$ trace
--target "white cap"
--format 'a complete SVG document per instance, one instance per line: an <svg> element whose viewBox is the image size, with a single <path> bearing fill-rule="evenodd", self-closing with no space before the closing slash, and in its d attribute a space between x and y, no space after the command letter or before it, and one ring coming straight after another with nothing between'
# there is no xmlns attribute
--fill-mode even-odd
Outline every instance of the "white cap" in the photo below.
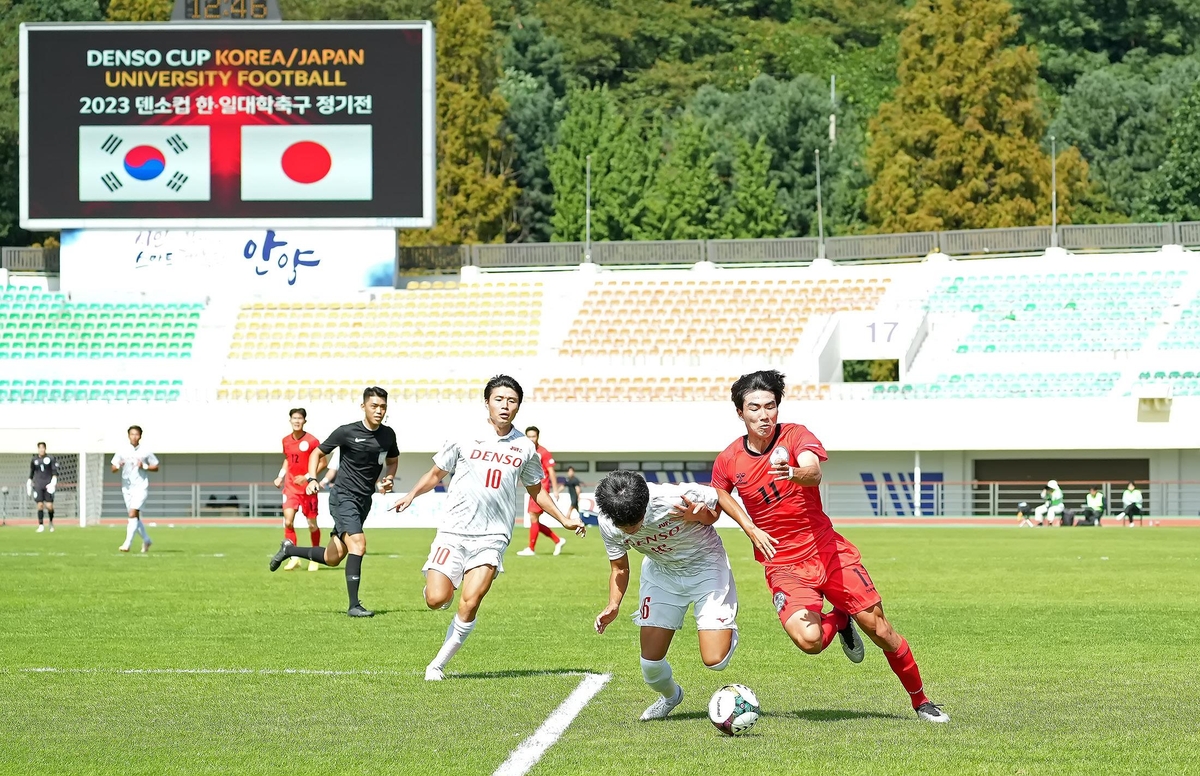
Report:
<svg viewBox="0 0 1200 776"><path fill-rule="evenodd" d="M1056 480L1048 480L1047 487L1051 489L1058 489L1058 484Z"/></svg>

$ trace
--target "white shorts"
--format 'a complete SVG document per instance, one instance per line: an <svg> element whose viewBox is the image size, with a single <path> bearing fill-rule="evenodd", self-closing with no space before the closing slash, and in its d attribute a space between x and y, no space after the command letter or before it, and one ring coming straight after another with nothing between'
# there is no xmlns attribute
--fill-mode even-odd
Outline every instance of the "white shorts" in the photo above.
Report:
<svg viewBox="0 0 1200 776"><path fill-rule="evenodd" d="M640 581L640 598L632 618L639 627L654 627L680 631L689 605L693 605L693 610L698 630L737 630L736 617L738 606L737 591L727 558L721 567L699 575L681 576L663 572L650 558L644 558Z"/></svg>
<svg viewBox="0 0 1200 776"><path fill-rule="evenodd" d="M505 537L495 535L479 536L469 536L439 532L432 541L430 553L421 573L427 575L428 571L435 570L449 578L456 589L460 587L464 574L474 568L487 565L496 567L498 573L503 571L502 558L510 540Z"/></svg>
<svg viewBox="0 0 1200 776"><path fill-rule="evenodd" d="M124 489L122 491L127 510L141 510L148 496L148 488Z"/></svg>

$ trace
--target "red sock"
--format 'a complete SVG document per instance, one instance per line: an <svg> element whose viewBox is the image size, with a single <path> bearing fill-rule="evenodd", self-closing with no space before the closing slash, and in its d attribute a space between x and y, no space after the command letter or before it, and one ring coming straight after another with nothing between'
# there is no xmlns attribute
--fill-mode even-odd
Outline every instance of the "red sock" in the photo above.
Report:
<svg viewBox="0 0 1200 776"><path fill-rule="evenodd" d="M836 608L828 612L821 615L822 645L822 650L828 647L836 637L839 631L845 628L849 621L849 615L845 612Z"/></svg>
<svg viewBox="0 0 1200 776"><path fill-rule="evenodd" d="M320 529L310 529L310 536L313 547L319 547L321 540L321 533Z"/></svg>
<svg viewBox="0 0 1200 776"><path fill-rule="evenodd" d="M529 544L529 549L534 550L538 539L540 531L540 524L538 520L538 516L534 515L531 522Z"/></svg>
<svg viewBox="0 0 1200 776"><path fill-rule="evenodd" d="M285 538L293 544L297 544L297 535L294 527L285 527Z"/></svg>
<svg viewBox="0 0 1200 776"><path fill-rule="evenodd" d="M558 536L554 532L554 531L547 526L543 525L539 523L539 529L540 533L548 536L553 542L557 544L559 540Z"/></svg>
<svg viewBox="0 0 1200 776"><path fill-rule="evenodd" d="M902 636L900 647L896 652L884 652L885 656L890 666L910 696L913 708L915 709L929 700L923 691L923 684L917 664L907 641Z"/></svg>

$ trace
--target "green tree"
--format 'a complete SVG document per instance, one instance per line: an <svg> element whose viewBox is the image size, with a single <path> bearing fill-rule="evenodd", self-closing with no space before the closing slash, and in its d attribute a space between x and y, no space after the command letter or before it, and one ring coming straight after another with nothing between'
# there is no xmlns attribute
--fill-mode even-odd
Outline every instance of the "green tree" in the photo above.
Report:
<svg viewBox="0 0 1200 776"><path fill-rule="evenodd" d="M1168 146L1168 128L1173 112L1200 77L1200 62L1191 57L1156 57L1130 56L1124 62L1083 74L1063 98L1049 130L1060 142L1076 146L1089 163L1089 177L1098 193L1108 198L1120 218L1148 216L1154 218L1145 200L1145 179L1164 162Z"/></svg>
<svg viewBox="0 0 1200 776"><path fill-rule="evenodd" d="M1064 92L1080 75L1111 63L1117 63L1133 52L1151 55L1192 53L1200 33L1200 5L1190 0L1053 0L1014 0L1014 9L1021 17L1022 36L1025 42L1036 45L1041 56L1042 73L1054 88Z"/></svg>
<svg viewBox="0 0 1200 776"><path fill-rule="evenodd" d="M114 21L137 22L166 21L170 19L174 3L173 0L109 0L105 14L107 19Z"/></svg>
<svg viewBox="0 0 1200 776"><path fill-rule="evenodd" d="M497 88L499 59L494 45L492 18L482 0L438 0L436 14L438 21L437 50L438 156L437 179L437 225L432 229L404 234L405 243L447 245L502 240L518 191L505 164L506 152L500 129L507 107Z"/></svg>
<svg viewBox="0 0 1200 776"><path fill-rule="evenodd" d="M737 140L732 170L732 183L731 202L722 219L722 231L727 238L739 239L786 236L786 215L779 203L778 182L770 178L771 151L767 146L765 137L760 137L754 145L741 138Z"/></svg>
<svg viewBox="0 0 1200 776"><path fill-rule="evenodd" d="M434 18L434 0L279 0L280 12L285 20L401 20Z"/></svg>
<svg viewBox="0 0 1200 776"><path fill-rule="evenodd" d="M1167 135L1168 145L1165 160L1146 182L1146 210L1164 220L1191 221L1200 220L1200 85L1197 85L1180 103L1169 124Z"/></svg>
<svg viewBox="0 0 1200 776"><path fill-rule="evenodd" d="M882 232L896 232L1022 226L1049 220L1050 163L1042 147L1046 127L1037 93L1037 56L1026 47L1009 45L1016 34L1018 21L1004 0L920 0L908 15L909 22L900 39L899 85L892 100L883 104L872 122L872 142L866 154L871 179L866 208L873 224ZM1065 149L1060 159L1060 221L1067 222L1086 175L1077 169L1082 162L1074 149Z"/></svg>
<svg viewBox="0 0 1200 776"><path fill-rule="evenodd" d="M832 233L859 232L865 220L862 191L867 186L861 163L863 137L853 110L843 104L837 109L838 143L830 150L829 129L830 105L828 83L806 74L784 83L769 76L757 76L745 91L726 93L709 86L699 91L692 103L693 112L704 118L718 152L717 165L720 176L731 178L738 140L754 144L763 138L771 159L769 177L777 186L780 205L786 215L786 230L792 234L813 235L817 234L815 150L821 150L826 229Z"/></svg>
<svg viewBox="0 0 1200 776"><path fill-rule="evenodd" d="M592 190L596 190L602 183L613 147L613 139L621 132L622 120L615 101L607 87L600 87L572 89L566 99L566 113L558 129L557 143L547 155L550 178L553 188L552 240L566 242L583 240L585 232L586 192L586 157L592 155Z"/></svg>
<svg viewBox="0 0 1200 776"><path fill-rule="evenodd" d="M683 114L669 132L666 153L652 180L646 195L646 212L637 236L641 239L675 240L688 239L708 239L719 234L721 210L722 187L716 168L716 155L703 122L690 114Z"/></svg>
<svg viewBox="0 0 1200 776"><path fill-rule="evenodd" d="M593 190L593 232L595 240L631 240L639 238L647 211L647 196L659 164L663 138L663 128L660 120L635 112L630 115L620 117L618 127L604 156L604 170Z"/></svg>

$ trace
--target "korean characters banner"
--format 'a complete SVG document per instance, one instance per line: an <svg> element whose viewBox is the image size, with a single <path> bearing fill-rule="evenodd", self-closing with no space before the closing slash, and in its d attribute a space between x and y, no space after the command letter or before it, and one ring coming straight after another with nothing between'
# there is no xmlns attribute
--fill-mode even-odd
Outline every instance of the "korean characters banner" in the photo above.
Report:
<svg viewBox="0 0 1200 776"><path fill-rule="evenodd" d="M28 228L219 228L249 226L419 227L432 225L434 210L434 79L433 32L430 23L206 25L202 23L151 24L23 25L21 31L21 223Z"/></svg>

